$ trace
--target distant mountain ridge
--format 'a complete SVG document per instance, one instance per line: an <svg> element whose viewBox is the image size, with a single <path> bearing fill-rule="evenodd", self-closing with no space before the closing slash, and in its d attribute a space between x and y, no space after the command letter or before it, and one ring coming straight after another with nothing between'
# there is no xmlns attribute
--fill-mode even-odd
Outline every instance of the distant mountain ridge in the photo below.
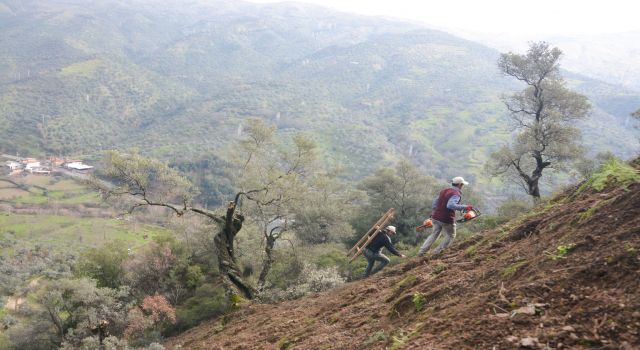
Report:
<svg viewBox="0 0 640 350"><path fill-rule="evenodd" d="M563 58L564 67L572 71L609 83L622 86L636 92L640 91L640 31L627 31L629 32L614 33L571 35L541 35L535 40L545 40L555 46L561 47L565 54ZM502 35L478 33L466 31L458 33L464 38L484 43L501 51L518 51L526 49L527 42L531 36L527 35L506 33Z"/></svg>
<svg viewBox="0 0 640 350"><path fill-rule="evenodd" d="M148 1L34 1L0 0L0 150L13 153L91 154L103 149L137 147L144 153L169 160L200 157L207 153L225 157L225 146L235 140L245 117L260 116L277 125L281 133L301 131L313 135L327 156L346 165L349 176L357 178L402 156L410 159L429 174L444 178L466 172L472 180L487 181L481 167L489 153L510 137L500 95L523 87L501 76L496 66L498 52L485 46L439 31L426 29L410 24L345 14L313 6L292 3L259 5L235 1L196 1L172 2ZM582 125L590 151L609 150L626 158L638 152L636 133L626 123L628 114L640 106L640 93L571 73L568 77L569 85L587 95L595 105L593 116Z"/></svg>

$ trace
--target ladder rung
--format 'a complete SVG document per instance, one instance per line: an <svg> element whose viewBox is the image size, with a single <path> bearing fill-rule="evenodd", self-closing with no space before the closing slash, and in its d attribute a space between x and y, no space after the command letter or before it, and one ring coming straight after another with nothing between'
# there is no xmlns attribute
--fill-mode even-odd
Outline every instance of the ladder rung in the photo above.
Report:
<svg viewBox="0 0 640 350"><path fill-rule="evenodd" d="M380 231L382 227L388 223L393 218L395 214L395 208L390 208L367 232L349 251L347 254L347 256L354 254L349 261L350 262L354 260L358 256L359 256L363 248L371 242ZM378 227L378 229L375 228Z"/></svg>

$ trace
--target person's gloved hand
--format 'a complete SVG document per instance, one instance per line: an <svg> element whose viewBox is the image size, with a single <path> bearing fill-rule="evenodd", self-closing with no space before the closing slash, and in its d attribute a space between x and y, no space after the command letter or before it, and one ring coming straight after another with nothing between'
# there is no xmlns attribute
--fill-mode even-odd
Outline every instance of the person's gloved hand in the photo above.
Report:
<svg viewBox="0 0 640 350"><path fill-rule="evenodd" d="M471 205L467 205L465 209L465 211L471 211L473 208L473 206Z"/></svg>

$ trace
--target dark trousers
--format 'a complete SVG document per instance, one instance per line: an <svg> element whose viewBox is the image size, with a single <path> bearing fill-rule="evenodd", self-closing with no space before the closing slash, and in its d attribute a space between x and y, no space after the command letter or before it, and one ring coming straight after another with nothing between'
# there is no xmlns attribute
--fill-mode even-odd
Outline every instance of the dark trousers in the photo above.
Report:
<svg viewBox="0 0 640 350"><path fill-rule="evenodd" d="M368 277L368 276L376 273L385 267L390 261L390 259L379 251L376 253L365 247L363 254L368 261L368 265L365 271L364 277ZM374 269L374 265L377 260L379 263Z"/></svg>

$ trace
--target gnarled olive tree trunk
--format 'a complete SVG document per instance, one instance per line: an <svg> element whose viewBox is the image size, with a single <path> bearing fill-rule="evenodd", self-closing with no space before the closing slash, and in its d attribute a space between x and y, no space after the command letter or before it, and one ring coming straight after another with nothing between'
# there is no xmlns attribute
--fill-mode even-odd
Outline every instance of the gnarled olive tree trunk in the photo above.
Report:
<svg viewBox="0 0 640 350"><path fill-rule="evenodd" d="M244 217L240 214L236 213L236 202L229 202L222 229L214 238L214 242L217 253L220 273L227 292L233 292L248 299L253 299L256 293L255 289L251 286L243 279L239 268L236 261L234 249L234 240L236 235L242 227Z"/></svg>

